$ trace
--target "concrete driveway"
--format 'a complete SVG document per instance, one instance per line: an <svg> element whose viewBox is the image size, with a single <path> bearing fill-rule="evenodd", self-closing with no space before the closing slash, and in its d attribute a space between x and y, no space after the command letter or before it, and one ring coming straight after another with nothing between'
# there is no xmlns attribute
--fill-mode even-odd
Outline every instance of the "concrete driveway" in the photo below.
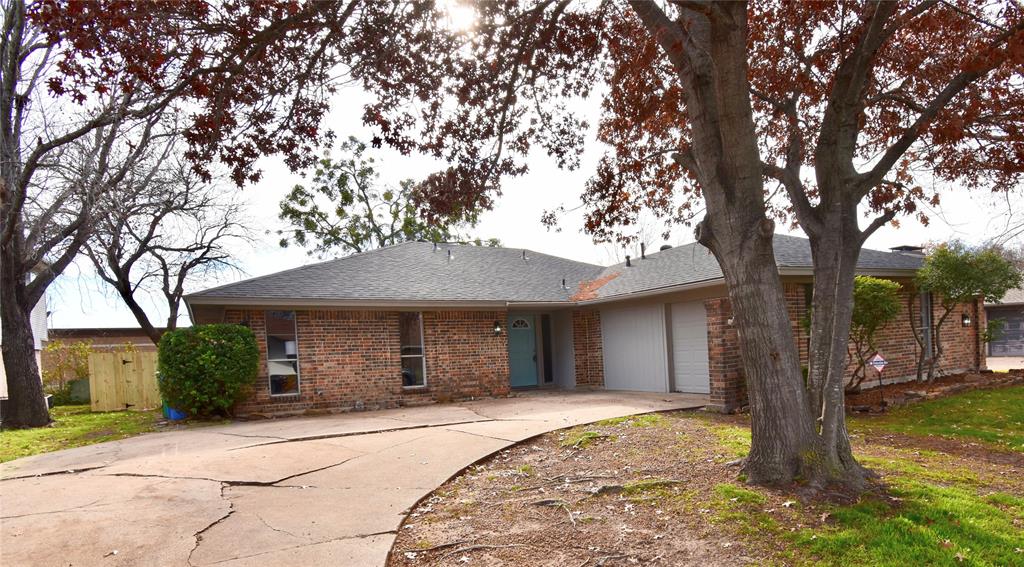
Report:
<svg viewBox="0 0 1024 567"><path fill-rule="evenodd" d="M705 396L619 392L537 392L513 398L331 416L251 422L155 434L11 461L0 467L0 564L51 566L117 566L382 565L408 508L463 468L488 455L527 438L561 428L635 413L700 407L708 402Z"/></svg>
<svg viewBox="0 0 1024 567"><path fill-rule="evenodd" d="M1007 371L1007 370L1024 368L1024 357L986 357L986 367L995 371Z"/></svg>

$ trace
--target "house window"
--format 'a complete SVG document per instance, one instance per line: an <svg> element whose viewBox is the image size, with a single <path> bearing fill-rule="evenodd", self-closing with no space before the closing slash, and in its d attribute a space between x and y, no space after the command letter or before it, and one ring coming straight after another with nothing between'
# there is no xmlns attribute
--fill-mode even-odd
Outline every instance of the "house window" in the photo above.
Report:
<svg viewBox="0 0 1024 567"><path fill-rule="evenodd" d="M921 334L923 342L923 348L925 357L931 357L933 353L933 340L932 335L933 331L932 327L933 323L932 314L933 307L932 294L929 292L924 292L920 294L920 314Z"/></svg>
<svg viewBox="0 0 1024 567"><path fill-rule="evenodd" d="M403 312L399 314L400 330L400 352L403 387L421 387L426 385L425 359L423 341L423 335L422 314L417 312Z"/></svg>
<svg viewBox="0 0 1024 567"><path fill-rule="evenodd" d="M266 316L266 331L268 370L270 392L271 396L288 395L297 395L299 391L299 375L297 333L294 311L267 311Z"/></svg>
<svg viewBox="0 0 1024 567"><path fill-rule="evenodd" d="M526 319L520 318L516 318L512 323L510 327L513 329L530 329L530 323Z"/></svg>

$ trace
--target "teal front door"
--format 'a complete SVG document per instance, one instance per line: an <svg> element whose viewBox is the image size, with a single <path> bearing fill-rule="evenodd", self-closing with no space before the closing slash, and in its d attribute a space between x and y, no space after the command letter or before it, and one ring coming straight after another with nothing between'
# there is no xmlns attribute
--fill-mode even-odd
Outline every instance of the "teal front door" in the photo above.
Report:
<svg viewBox="0 0 1024 567"><path fill-rule="evenodd" d="M531 315L510 315L508 325L508 339L510 374L511 387L523 387L534 386L538 385L535 317Z"/></svg>

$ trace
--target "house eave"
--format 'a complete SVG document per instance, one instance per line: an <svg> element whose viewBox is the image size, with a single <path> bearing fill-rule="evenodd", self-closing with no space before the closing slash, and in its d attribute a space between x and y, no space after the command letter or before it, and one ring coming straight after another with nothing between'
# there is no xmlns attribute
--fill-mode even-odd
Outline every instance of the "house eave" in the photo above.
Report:
<svg viewBox="0 0 1024 567"><path fill-rule="evenodd" d="M346 308L429 309L506 309L509 302L488 300L418 300L396 299L362 299L356 300L305 298L243 297L190 296L185 298L191 312L191 305L204 305L234 307L267 307L299 309Z"/></svg>
<svg viewBox="0 0 1024 567"><path fill-rule="evenodd" d="M709 287L724 284L724 278L714 278L683 284L677 284L666 286L635 292L625 293L588 300L583 300L575 303L582 306L594 305L654 296Z"/></svg>
<svg viewBox="0 0 1024 567"><path fill-rule="evenodd" d="M860 275L879 277L911 277L915 275L918 270L909 268L858 268L855 274ZM779 276L814 276L813 267L792 267L784 266L779 268Z"/></svg>

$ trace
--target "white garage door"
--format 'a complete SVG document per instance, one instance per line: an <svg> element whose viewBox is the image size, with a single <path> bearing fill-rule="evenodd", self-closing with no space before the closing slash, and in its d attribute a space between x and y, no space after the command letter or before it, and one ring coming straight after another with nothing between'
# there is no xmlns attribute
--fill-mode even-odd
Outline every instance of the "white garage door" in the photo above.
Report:
<svg viewBox="0 0 1024 567"><path fill-rule="evenodd" d="M671 305L672 337L674 376L674 391L705 394L710 392L707 336L706 311L702 301L677 303Z"/></svg>
<svg viewBox="0 0 1024 567"><path fill-rule="evenodd" d="M666 328L664 303L636 307L601 310L601 318L605 389L663 392L668 391L668 359L666 345Z"/></svg>

